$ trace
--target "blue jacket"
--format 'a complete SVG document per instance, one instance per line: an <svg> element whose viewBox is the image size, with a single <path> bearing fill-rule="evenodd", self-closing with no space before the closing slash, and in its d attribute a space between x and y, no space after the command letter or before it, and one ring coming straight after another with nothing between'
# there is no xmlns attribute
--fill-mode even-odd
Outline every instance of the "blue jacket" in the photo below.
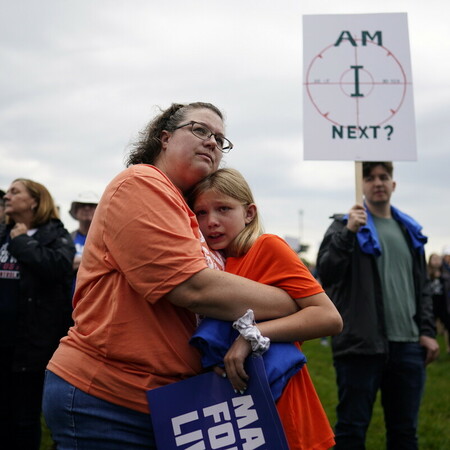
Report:
<svg viewBox="0 0 450 450"><path fill-rule="evenodd" d="M202 321L190 341L190 343L201 351L202 355L202 365L206 368L216 365L223 366L223 358L239 333L231 327L233 323L205 317ZM264 362L268 380L275 402L281 395L282 391L289 380L293 375L299 371L306 361L306 357L293 343L275 342L271 342L269 350L262 355Z"/></svg>

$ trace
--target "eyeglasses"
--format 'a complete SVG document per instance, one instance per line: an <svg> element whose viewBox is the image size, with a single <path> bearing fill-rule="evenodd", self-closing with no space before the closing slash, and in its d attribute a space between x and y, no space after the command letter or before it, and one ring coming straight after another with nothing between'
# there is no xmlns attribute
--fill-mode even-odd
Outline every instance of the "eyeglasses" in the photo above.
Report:
<svg viewBox="0 0 450 450"><path fill-rule="evenodd" d="M214 136L216 143L216 147L223 153L227 153L233 148L233 144L226 138L220 134L216 134L212 132L204 125L194 121L192 121L185 124L178 126L174 130L188 126L191 126L191 131L193 135L200 139L204 141L209 139Z"/></svg>

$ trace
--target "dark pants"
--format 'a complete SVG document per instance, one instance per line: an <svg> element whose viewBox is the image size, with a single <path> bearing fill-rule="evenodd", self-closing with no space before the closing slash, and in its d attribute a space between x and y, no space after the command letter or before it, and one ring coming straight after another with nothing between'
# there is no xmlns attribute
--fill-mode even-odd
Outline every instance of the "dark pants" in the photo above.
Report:
<svg viewBox="0 0 450 450"><path fill-rule="evenodd" d="M341 450L365 449L365 439L367 430L371 420L373 407L378 390L380 390L386 428L386 448L390 450L412 450L418 448L417 429L419 408L425 382L425 350L417 343L400 343L390 342L388 356L357 356L338 358L334 360L337 378L339 402L337 408L337 423L335 429L336 449Z"/></svg>
<svg viewBox="0 0 450 450"><path fill-rule="evenodd" d="M435 317L441 321L444 327L448 331L446 346L447 344L447 349L450 349L450 311L447 302L446 298L443 294L439 296L433 296L433 310Z"/></svg>
<svg viewBox="0 0 450 450"><path fill-rule="evenodd" d="M10 450L38 450L40 446L41 434L40 416L44 376L44 369L40 372L12 372L12 351L9 349L2 349L0 360L0 431L1 447Z"/></svg>

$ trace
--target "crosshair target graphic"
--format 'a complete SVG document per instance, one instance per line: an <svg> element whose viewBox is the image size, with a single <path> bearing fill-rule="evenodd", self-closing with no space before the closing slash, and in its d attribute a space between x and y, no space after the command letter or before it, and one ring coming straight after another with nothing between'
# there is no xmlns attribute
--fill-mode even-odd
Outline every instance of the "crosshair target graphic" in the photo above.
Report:
<svg viewBox="0 0 450 450"><path fill-rule="evenodd" d="M307 94L314 107L323 118L338 126L380 126L392 119L399 111L404 101L408 86L412 83L407 80L404 69L393 53L388 49L371 41L362 42L362 40L354 38L355 46L348 40L342 40L338 47L333 44L325 48L313 58L307 69L305 80L305 85Z"/></svg>

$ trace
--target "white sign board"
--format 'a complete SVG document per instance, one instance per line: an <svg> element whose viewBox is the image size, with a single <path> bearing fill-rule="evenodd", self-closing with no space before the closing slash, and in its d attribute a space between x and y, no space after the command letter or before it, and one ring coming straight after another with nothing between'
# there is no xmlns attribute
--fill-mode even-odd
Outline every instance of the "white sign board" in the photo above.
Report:
<svg viewBox="0 0 450 450"><path fill-rule="evenodd" d="M303 17L304 95L303 99L304 135L304 160L396 161L417 160L412 78L406 13L387 13L382 14L330 15L307 15Z"/></svg>

